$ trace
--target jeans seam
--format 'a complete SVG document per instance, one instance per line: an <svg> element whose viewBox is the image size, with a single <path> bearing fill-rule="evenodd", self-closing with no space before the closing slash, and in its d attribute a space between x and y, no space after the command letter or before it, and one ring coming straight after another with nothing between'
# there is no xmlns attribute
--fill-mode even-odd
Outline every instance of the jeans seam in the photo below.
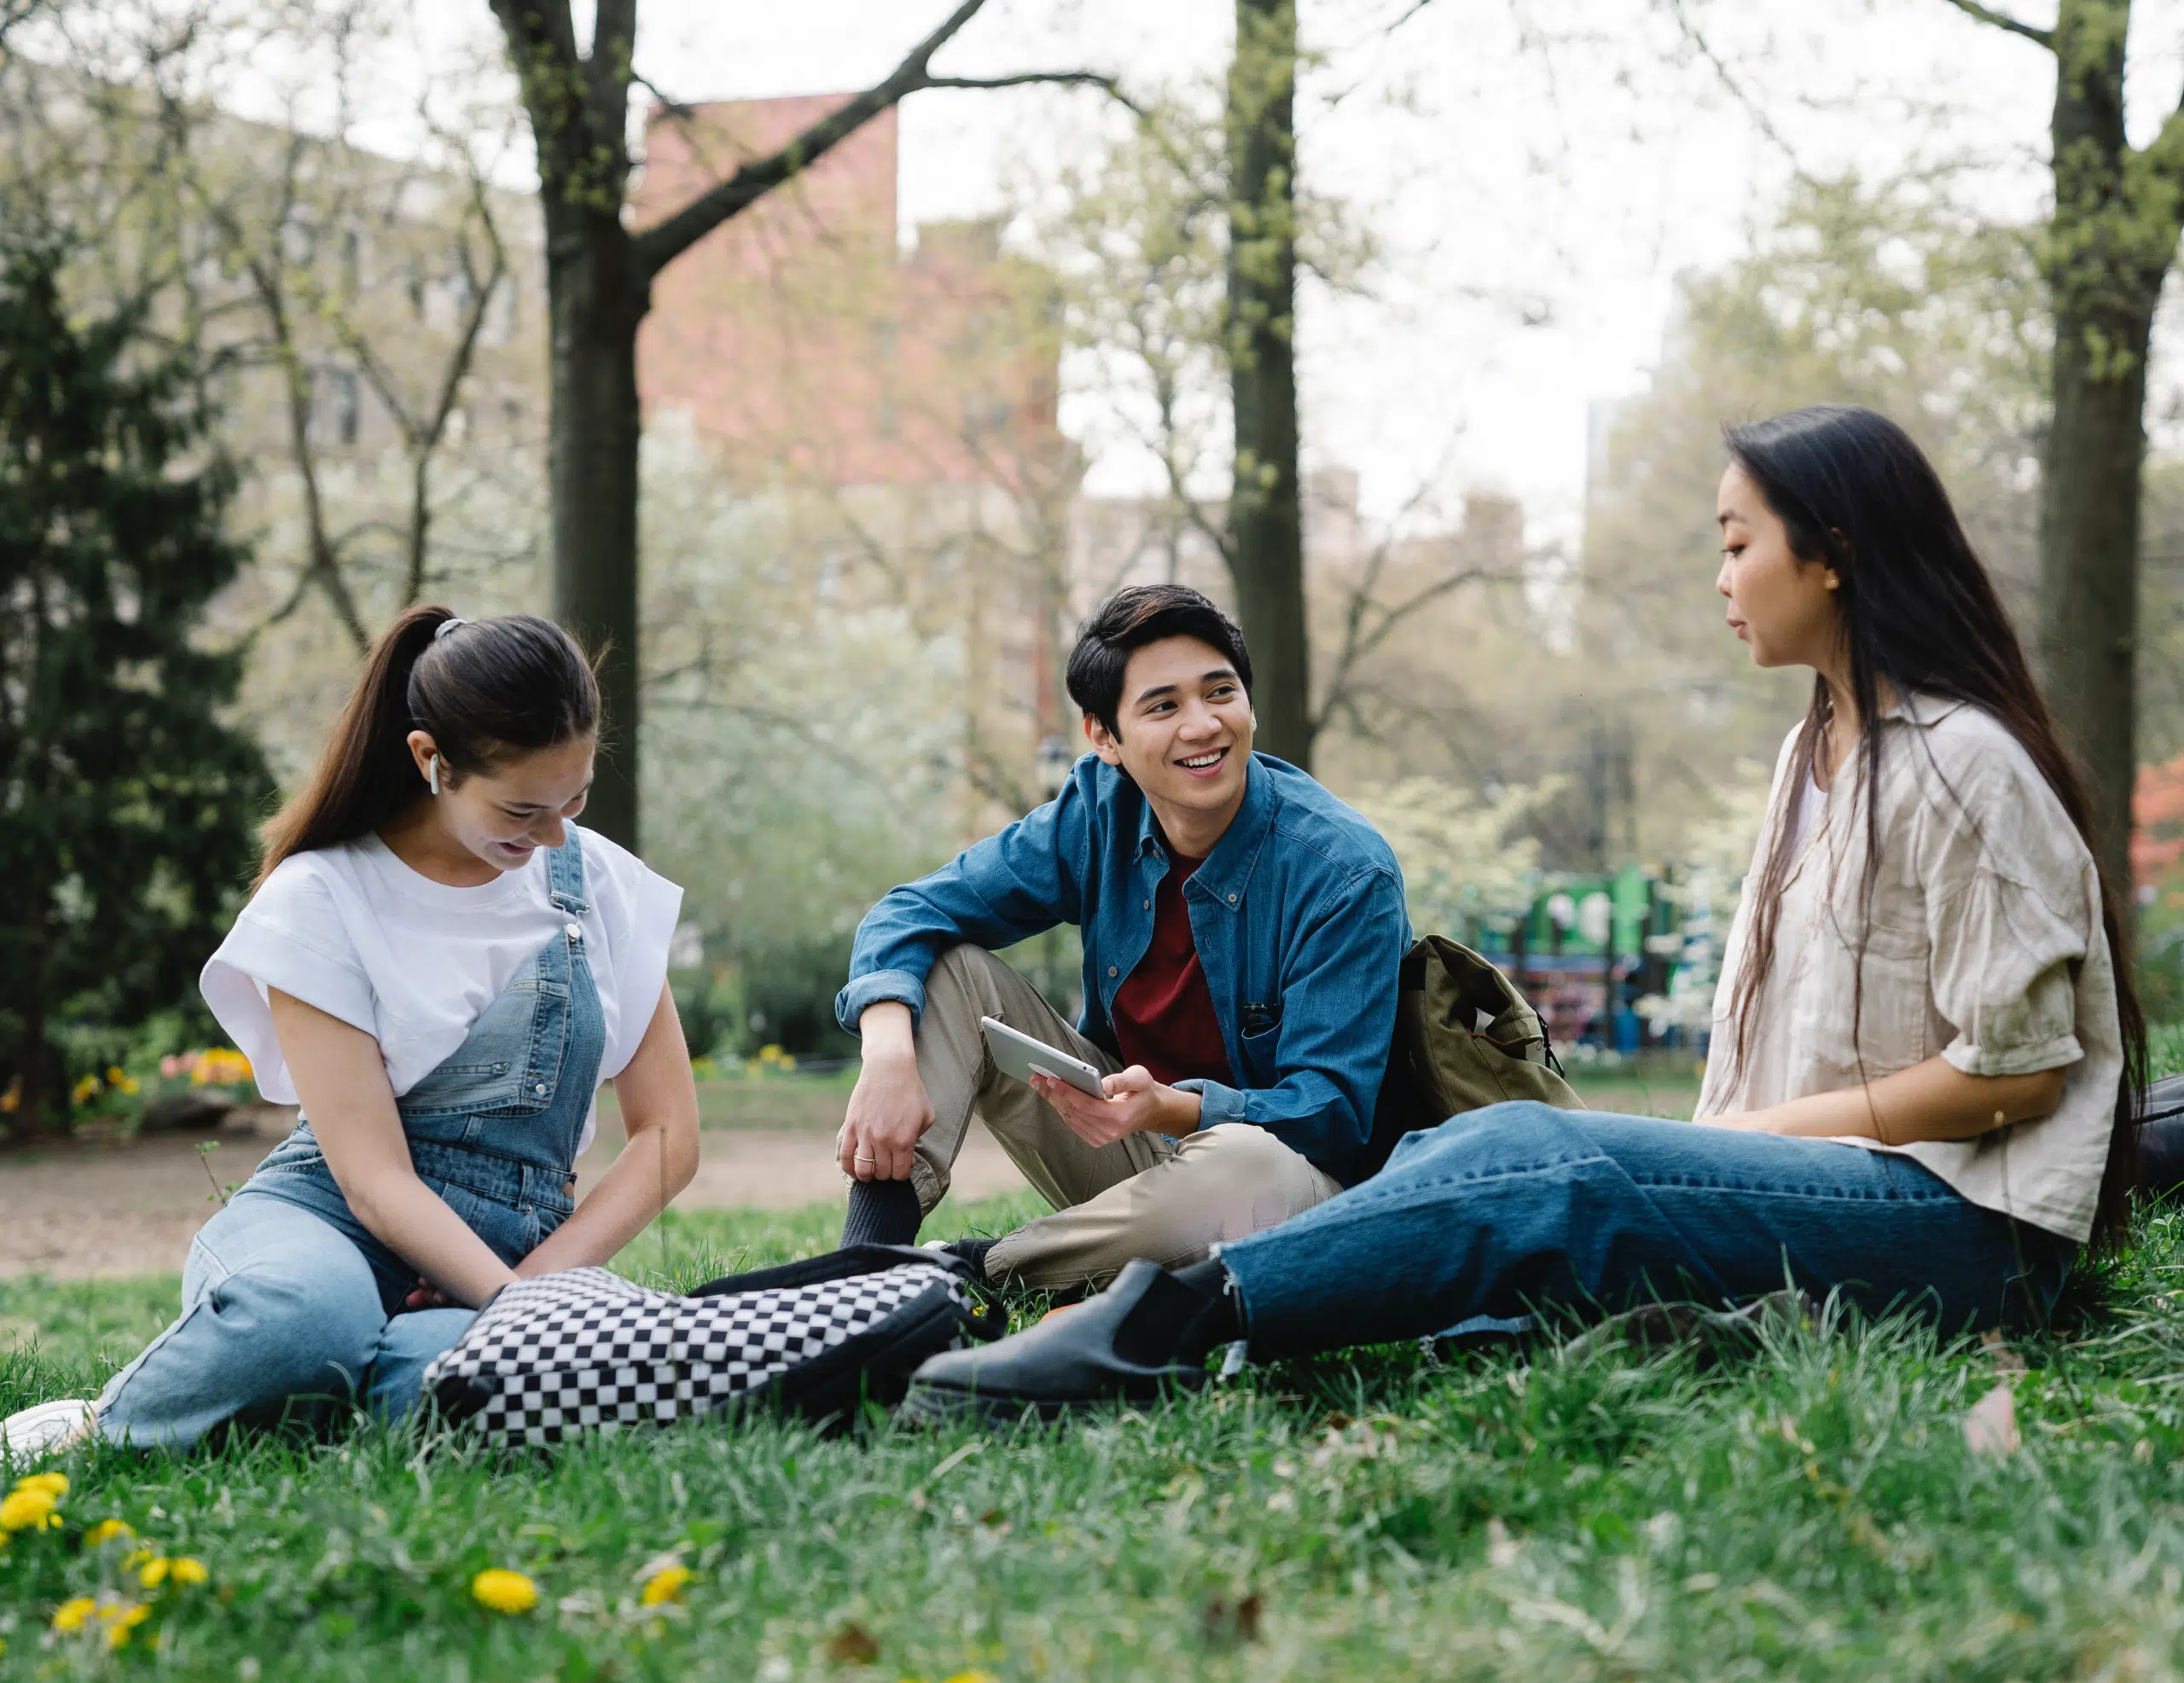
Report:
<svg viewBox="0 0 2184 1683"><path fill-rule="evenodd" d="M130 1385L134 1384L147 1362L203 1312L211 1302L216 1286L209 1286L202 1294L154 1339L103 1388L97 1412L102 1421L114 1405L119 1403ZM218 1284L233 1276L231 1269Z"/></svg>

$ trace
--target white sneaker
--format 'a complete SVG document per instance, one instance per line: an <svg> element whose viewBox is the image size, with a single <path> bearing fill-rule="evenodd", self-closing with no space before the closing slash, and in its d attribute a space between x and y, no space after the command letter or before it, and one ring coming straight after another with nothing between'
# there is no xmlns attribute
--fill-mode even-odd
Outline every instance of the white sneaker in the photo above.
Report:
<svg viewBox="0 0 2184 1683"><path fill-rule="evenodd" d="M96 1405L89 1400L69 1399L47 1402L17 1412L0 1422L0 1452L11 1462L20 1464L59 1453L90 1436L96 1424Z"/></svg>

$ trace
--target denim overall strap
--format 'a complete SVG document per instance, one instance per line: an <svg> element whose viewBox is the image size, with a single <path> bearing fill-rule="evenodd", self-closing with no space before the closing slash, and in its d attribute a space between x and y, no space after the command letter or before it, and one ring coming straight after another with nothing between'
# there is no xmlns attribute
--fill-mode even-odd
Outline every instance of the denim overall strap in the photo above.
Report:
<svg viewBox="0 0 2184 1683"><path fill-rule="evenodd" d="M595 1094L606 1043L603 1013L588 960L581 915L589 909L579 833L572 826L565 844L547 855L549 902L566 920L479 1017L460 1048L396 1101L413 1164L420 1178L513 1266L574 1210L575 1152ZM261 1193L300 1204L333 1223L369 1251L382 1250L351 1213L306 1121L263 1163L242 1194Z"/></svg>
<svg viewBox="0 0 2184 1683"><path fill-rule="evenodd" d="M549 899L557 909L579 916L591 909L585 897L585 875L578 830L571 824L564 845L548 853Z"/></svg>

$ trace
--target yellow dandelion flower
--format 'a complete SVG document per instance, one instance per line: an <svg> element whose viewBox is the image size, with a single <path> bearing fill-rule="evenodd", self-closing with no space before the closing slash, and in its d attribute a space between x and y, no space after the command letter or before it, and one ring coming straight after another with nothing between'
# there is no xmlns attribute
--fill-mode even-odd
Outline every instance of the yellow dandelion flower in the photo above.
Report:
<svg viewBox="0 0 2184 1683"><path fill-rule="evenodd" d="M120 1569L125 1572L134 1571L147 1562L157 1558L155 1550L140 1547L125 1555L120 1563Z"/></svg>
<svg viewBox="0 0 2184 1683"><path fill-rule="evenodd" d="M141 1093L141 1083L133 1077L124 1077L117 1084L119 1089L125 1095L134 1096Z"/></svg>
<svg viewBox="0 0 2184 1683"><path fill-rule="evenodd" d="M990 1673L980 1668L971 1668L954 1674L945 1680L944 1683L1001 1683L999 1680Z"/></svg>
<svg viewBox="0 0 2184 1683"><path fill-rule="evenodd" d="M651 1575L643 1583L640 1598L642 1605L648 1607L679 1599L682 1590L694 1576L692 1570L677 1563Z"/></svg>
<svg viewBox="0 0 2184 1683"><path fill-rule="evenodd" d="M137 1574L140 1583L145 1589L155 1589L166 1580L172 1564L171 1560L163 1557L156 1557L142 1564Z"/></svg>
<svg viewBox="0 0 2184 1683"><path fill-rule="evenodd" d="M66 1634L78 1631L96 1610L96 1604L91 1598L78 1596L63 1602L55 1610L50 1621L51 1629Z"/></svg>
<svg viewBox="0 0 2184 1683"><path fill-rule="evenodd" d="M106 1079L109 1084L118 1085L126 1079L125 1074L119 1066L109 1066L106 1075Z"/></svg>
<svg viewBox="0 0 2184 1683"><path fill-rule="evenodd" d="M45 1490L56 1498L65 1495L70 1488L68 1478L64 1473L49 1472L24 1475L15 1482L11 1490Z"/></svg>
<svg viewBox="0 0 2184 1683"><path fill-rule="evenodd" d="M172 1558L168 1563L170 1581L177 1586L202 1584L209 1579L209 1570L202 1561L194 1557Z"/></svg>
<svg viewBox="0 0 2184 1683"><path fill-rule="evenodd" d="M150 1607L139 1604L119 1603L102 1606L98 1610L98 1617L106 1626L106 1639L109 1648L119 1649L130 1644L134 1628L146 1621L150 1616Z"/></svg>
<svg viewBox="0 0 2184 1683"><path fill-rule="evenodd" d="M538 1590L532 1580L522 1573L506 1569L493 1568L479 1571L472 1580L471 1593L475 1600L494 1611L512 1615L528 1611L538 1603Z"/></svg>
<svg viewBox="0 0 2184 1683"><path fill-rule="evenodd" d="M0 1531L13 1532L46 1526L50 1523L57 1523L58 1496L48 1488L18 1489L0 1501Z"/></svg>
<svg viewBox="0 0 2184 1683"><path fill-rule="evenodd" d="M98 1522L86 1530L84 1540L85 1547L99 1547L109 1541L118 1540L133 1541L136 1535L130 1525L118 1518L109 1518Z"/></svg>

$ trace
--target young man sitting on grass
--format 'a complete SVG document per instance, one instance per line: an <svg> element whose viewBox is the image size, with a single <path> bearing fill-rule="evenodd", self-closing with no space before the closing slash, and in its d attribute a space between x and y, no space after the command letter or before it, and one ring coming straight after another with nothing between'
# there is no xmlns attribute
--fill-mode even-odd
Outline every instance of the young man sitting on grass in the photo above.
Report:
<svg viewBox="0 0 2184 1683"><path fill-rule="evenodd" d="M837 1142L841 1169L853 1179L843 1243L908 1243L943 1196L974 1111L1056 1211L996 1241L958 1242L989 1278L1054 1289L1105 1280L1136 1257L1173 1267L1313 1207L1345 1187L1369 1133L1393 1025L1399 962L1410 938L1399 868L1391 849L1363 818L1293 766L1254 753L1250 660L1238 627L1198 591L1169 586L1126 589L1095 612L1070 659L1066 681L1092 748L1054 800L879 902L860 926L837 1014L863 1042L863 1066ZM996 952L1063 922L1083 931L1084 1005L1073 1029ZM1041 1075L1027 1086L995 1068L979 1024L987 1015L1097 1068L1104 1099Z"/></svg>

